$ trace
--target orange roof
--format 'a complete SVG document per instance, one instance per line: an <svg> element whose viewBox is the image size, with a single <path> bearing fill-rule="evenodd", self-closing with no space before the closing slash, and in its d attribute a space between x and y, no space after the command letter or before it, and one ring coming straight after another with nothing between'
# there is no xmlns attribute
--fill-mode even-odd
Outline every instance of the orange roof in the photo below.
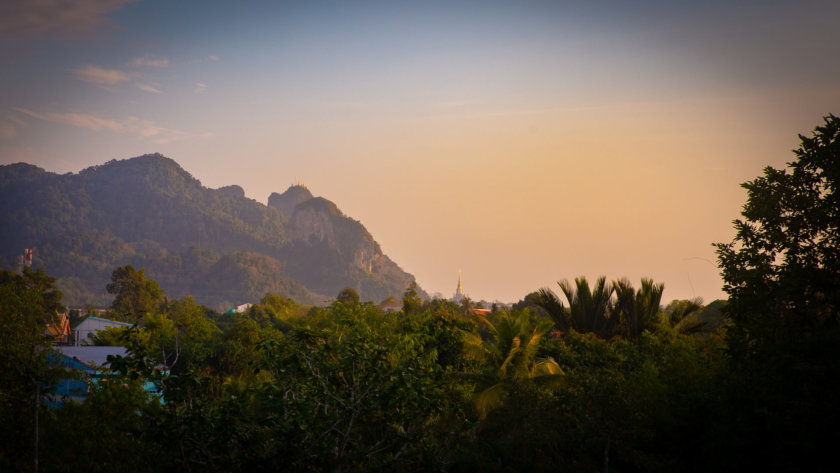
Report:
<svg viewBox="0 0 840 473"><path fill-rule="evenodd" d="M57 337L69 336L71 332L69 322L69 320L65 313L57 314L55 319L46 323L46 332L50 335Z"/></svg>

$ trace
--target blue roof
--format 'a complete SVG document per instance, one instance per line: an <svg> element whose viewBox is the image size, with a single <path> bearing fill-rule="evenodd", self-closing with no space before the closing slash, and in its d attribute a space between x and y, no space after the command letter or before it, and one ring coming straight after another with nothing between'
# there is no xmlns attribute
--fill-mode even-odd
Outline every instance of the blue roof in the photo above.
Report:
<svg viewBox="0 0 840 473"><path fill-rule="evenodd" d="M134 325L133 323L118 321L107 319L102 318L94 316L89 316L82 320L83 321L89 319L99 321L112 323L129 327Z"/></svg>

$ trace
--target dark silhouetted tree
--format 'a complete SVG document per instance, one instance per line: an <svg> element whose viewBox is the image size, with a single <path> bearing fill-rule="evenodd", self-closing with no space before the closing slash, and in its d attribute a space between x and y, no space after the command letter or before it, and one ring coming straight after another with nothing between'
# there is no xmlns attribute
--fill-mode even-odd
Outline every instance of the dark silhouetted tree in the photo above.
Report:
<svg viewBox="0 0 840 473"><path fill-rule="evenodd" d="M716 244L729 304L725 310L734 324L727 332L727 342L734 366L733 382L726 405L731 408L728 437L732 440L730 458L735 461L730 468L771 471L829 471L836 462L833 455L836 447L831 435L823 434L835 430L840 418L836 397L840 367L840 119L830 114L810 137L800 136L801 145L786 169L765 168L764 175L744 184L748 197L740 219L734 221L736 235L733 242Z"/></svg>

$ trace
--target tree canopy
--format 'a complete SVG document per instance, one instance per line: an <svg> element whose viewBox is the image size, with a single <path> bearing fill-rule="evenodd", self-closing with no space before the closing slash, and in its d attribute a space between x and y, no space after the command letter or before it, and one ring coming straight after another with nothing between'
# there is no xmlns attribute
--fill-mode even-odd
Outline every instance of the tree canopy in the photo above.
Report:
<svg viewBox="0 0 840 473"><path fill-rule="evenodd" d="M796 157L785 169L765 168L764 175L742 185L747 191L747 200L742 212L743 218L734 221L736 235L733 241L716 245L726 293L730 295L730 313L740 329L745 330L748 336L761 338L781 326L808 328L837 325L840 312L840 118L830 114L810 137L800 135L801 145L794 153Z"/></svg>
<svg viewBox="0 0 840 473"><path fill-rule="evenodd" d="M137 271L131 264L123 267L119 267L114 270L111 277L111 282L107 286L107 291L116 296L111 306L112 312L119 316L135 319L143 314L154 311L162 299L163 293L157 282L146 278L144 267Z"/></svg>
<svg viewBox="0 0 840 473"><path fill-rule="evenodd" d="M835 400L840 375L840 203L840 118L830 114L810 137L800 136L801 144L785 169L765 168L763 175L742 185L748 192L741 218L735 221L736 236L732 242L716 244L729 304L725 310L734 323L727 331L727 344L733 365L733 374L726 395L731 416L739 420L728 425L735 468L771 471L827 471L834 442L822 433L833 431L840 420L840 411ZM754 455L735 455L734 452L749 452Z"/></svg>

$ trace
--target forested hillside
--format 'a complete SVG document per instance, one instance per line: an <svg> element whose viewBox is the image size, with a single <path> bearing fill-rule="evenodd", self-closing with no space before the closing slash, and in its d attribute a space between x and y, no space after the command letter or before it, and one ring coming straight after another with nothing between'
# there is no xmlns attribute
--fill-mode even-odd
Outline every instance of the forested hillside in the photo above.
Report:
<svg viewBox="0 0 840 473"><path fill-rule="evenodd" d="M34 248L35 264L57 277L67 304L107 304L109 299L104 287L115 267L129 264L146 268L149 275L159 281L167 295L174 297L195 296L201 303L216 307L257 300L267 292L284 294L306 303L321 302L344 287L353 287L366 299L377 301L401 294L413 279L388 258L360 223L343 215L333 203L292 186L293 198L279 200L278 209L245 197L243 189L235 185L213 190L205 187L170 158L155 154L93 166L76 174L58 175L25 163L0 166L0 266L15 269L24 248ZM300 216L295 212L298 204L305 206Z"/></svg>

